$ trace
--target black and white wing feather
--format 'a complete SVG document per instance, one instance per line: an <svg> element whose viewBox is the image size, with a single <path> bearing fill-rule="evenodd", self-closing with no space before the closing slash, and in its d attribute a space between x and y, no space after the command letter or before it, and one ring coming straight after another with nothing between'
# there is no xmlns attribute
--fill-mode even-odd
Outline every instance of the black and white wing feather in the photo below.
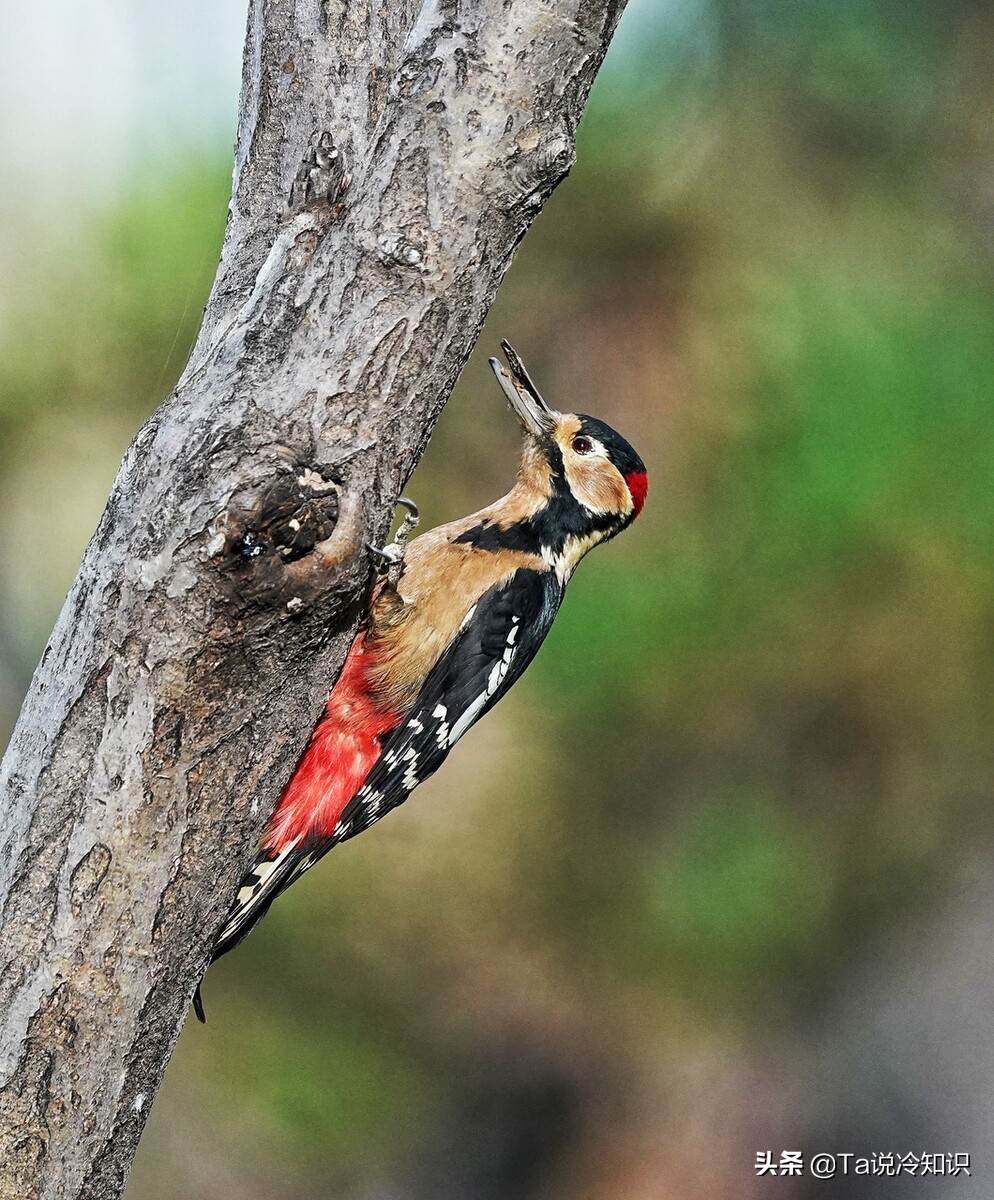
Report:
<svg viewBox="0 0 994 1200"><path fill-rule="evenodd" d="M345 808L336 829L335 844L357 835L405 800L413 790L438 769L453 745L511 687L532 660L550 628L562 599L562 587L553 574L520 568L506 584L488 590L465 617L459 633L426 677L415 705L405 721L386 739L382 754L359 791Z"/></svg>

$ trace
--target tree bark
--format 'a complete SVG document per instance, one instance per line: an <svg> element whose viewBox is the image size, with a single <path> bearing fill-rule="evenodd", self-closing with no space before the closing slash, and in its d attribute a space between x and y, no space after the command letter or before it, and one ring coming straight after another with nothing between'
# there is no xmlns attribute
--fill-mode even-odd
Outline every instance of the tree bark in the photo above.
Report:
<svg viewBox="0 0 994 1200"><path fill-rule="evenodd" d="M123 1187L149 1107L214 938L268 812L285 783L347 650L372 576L363 542L384 537L396 497L418 460L520 238L573 159L575 127L624 3L614 0L251 0L230 223L198 344L176 389L131 445L32 685L0 773L0 1196L5 1200L111 1200ZM341 158L331 160L326 130L340 146ZM342 163L353 177L343 192Z"/></svg>

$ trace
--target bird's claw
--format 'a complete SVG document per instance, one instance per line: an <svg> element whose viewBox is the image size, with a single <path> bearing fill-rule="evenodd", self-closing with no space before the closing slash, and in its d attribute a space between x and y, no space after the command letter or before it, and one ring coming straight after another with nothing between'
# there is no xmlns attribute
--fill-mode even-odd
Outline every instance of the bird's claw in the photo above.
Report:
<svg viewBox="0 0 994 1200"><path fill-rule="evenodd" d="M373 557L378 573L389 575L395 585L403 572L404 555L408 539L418 525L420 517L418 506L409 498L402 496L395 501L395 506L404 508L406 512L392 542L382 548L369 543L365 544Z"/></svg>
<svg viewBox="0 0 994 1200"><path fill-rule="evenodd" d="M386 573L391 567L403 562L403 548L395 542L381 548L372 543L366 542L366 547L373 559L379 573Z"/></svg>
<svg viewBox="0 0 994 1200"><path fill-rule="evenodd" d="M401 552L401 558L410 534L418 527L420 519L419 508L414 502L405 496L400 496L395 502L395 507L401 507L405 509L406 513L395 535L393 545L398 546Z"/></svg>

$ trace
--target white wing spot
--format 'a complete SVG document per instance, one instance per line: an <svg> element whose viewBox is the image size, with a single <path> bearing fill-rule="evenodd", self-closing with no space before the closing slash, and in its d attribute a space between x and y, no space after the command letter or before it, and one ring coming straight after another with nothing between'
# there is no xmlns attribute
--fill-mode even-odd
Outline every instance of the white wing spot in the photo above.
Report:
<svg viewBox="0 0 994 1200"><path fill-rule="evenodd" d="M490 696L490 692L484 692L468 707L453 726L448 736L448 744L451 748L474 722Z"/></svg>
<svg viewBox="0 0 994 1200"><path fill-rule="evenodd" d="M507 673L514 653L514 647L519 625L518 619L514 618L507 635L505 648L501 660L494 665L488 677L487 696L492 696L496 693Z"/></svg>
<svg viewBox="0 0 994 1200"><path fill-rule="evenodd" d="M403 775L402 784L406 787L408 792L413 792L421 781L418 777L418 751L413 749L407 751L405 758L409 762L409 766Z"/></svg>
<svg viewBox="0 0 994 1200"><path fill-rule="evenodd" d="M448 744L448 732L447 709L444 704L438 703L431 714L439 723L435 731L437 743L440 748L445 748Z"/></svg>

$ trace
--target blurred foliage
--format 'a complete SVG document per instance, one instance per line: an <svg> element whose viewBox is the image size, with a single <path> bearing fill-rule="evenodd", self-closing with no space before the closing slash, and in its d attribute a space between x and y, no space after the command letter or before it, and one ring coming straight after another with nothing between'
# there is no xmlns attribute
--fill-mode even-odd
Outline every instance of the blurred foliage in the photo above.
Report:
<svg viewBox="0 0 994 1200"><path fill-rule="evenodd" d="M73 254L42 259L42 270L37 272L37 237L26 247L16 247L14 268L19 285L16 305L11 304L4 328L4 354L0 367L0 416L4 450L15 451L10 438L44 416L71 412L74 417L125 407L130 423L152 410L170 389L191 348L216 263L230 185L230 167L221 158L188 162L166 179L144 179L125 203L92 220L77 233ZM31 256L32 275L18 262L18 255Z"/></svg>
<svg viewBox="0 0 994 1200"><path fill-rule="evenodd" d="M135 1196L303 1196L342 1187L351 1195L605 1197L723 1195L722 1162L738 1160L740 1197L752 1151L787 1121L787 1077L755 1105L763 1047L796 1058L861 966L886 955L947 896L962 857L989 852L994 660L994 459L990 140L982 131L994 34L979 8L948 3L703 2L653 9L599 82L581 132L578 166L530 233L411 489L432 521L471 511L504 489L514 468L515 435L481 363L501 335L514 340L552 401L605 416L631 437L649 463L653 492L636 529L584 565L535 669L409 806L340 851L284 898L251 941L207 977L208 1027L184 1033L136 1174ZM143 189L81 231L78 255L24 285L8 314L0 363L0 505L12 537L1 584L0 677L12 712L128 437L170 386L192 341L220 239L228 172L219 159ZM33 554L35 480L54 476L87 448L70 494L53 495L46 555ZM682 1174L699 1133L697 1118L714 1137L708 1179ZM189 1155L181 1183L161 1166Z"/></svg>
<svg viewBox="0 0 994 1200"><path fill-rule="evenodd" d="M143 180L126 202L66 233L47 258L38 254L45 237L26 215L23 235L5 245L12 279L0 330L0 497L9 532L5 569L0 577L0 728L6 736L4 700L25 687L61 605L80 554L102 508L122 453L138 426L170 390L192 346L217 260L230 185L230 167L221 158L189 161L172 178ZM38 490L45 490L46 552L38 554ZM63 486L44 488L44 480L60 480Z"/></svg>

